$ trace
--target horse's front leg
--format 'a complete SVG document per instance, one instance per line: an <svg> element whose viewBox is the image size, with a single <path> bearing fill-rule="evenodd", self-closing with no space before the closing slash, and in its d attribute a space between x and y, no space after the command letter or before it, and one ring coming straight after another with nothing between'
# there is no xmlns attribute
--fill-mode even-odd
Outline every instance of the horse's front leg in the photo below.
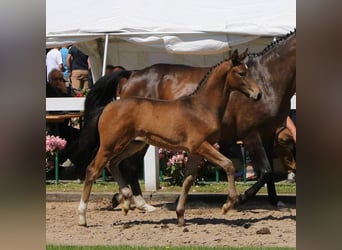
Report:
<svg viewBox="0 0 342 250"><path fill-rule="evenodd" d="M197 175L198 169L198 164L201 158L197 156L191 155L189 155L188 160L186 164L186 168L184 179L182 186L182 188L177 205L176 212L177 216L177 220L178 226L185 226L184 214L185 212L185 205L188 193Z"/></svg>
<svg viewBox="0 0 342 250"><path fill-rule="evenodd" d="M100 154L98 153L95 158L89 165L87 168L86 173L84 184L83 191L78 209L79 218L78 225L83 226L87 226L86 215L87 206L88 204L92 186L93 184L100 174L101 170L106 163L107 159L103 157L100 151L99 150Z"/></svg>
<svg viewBox="0 0 342 250"><path fill-rule="evenodd" d="M240 195L239 200L240 205L251 198L255 196L258 191L267 183L268 193L270 203L274 205L277 203L277 197L273 177L273 172L272 167L270 161L273 161L272 157L267 152L259 133L255 131L255 132L251 133L248 137L243 140L246 148L253 158L253 166L260 170L260 176L256 183L254 184L242 194ZM269 147L269 152L273 150L272 143Z"/></svg>

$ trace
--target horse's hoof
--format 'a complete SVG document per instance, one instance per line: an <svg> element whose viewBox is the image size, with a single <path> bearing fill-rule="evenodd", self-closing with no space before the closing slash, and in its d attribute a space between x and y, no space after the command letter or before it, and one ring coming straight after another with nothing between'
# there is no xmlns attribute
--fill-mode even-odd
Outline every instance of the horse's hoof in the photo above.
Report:
<svg viewBox="0 0 342 250"><path fill-rule="evenodd" d="M290 211L290 209L286 204L281 201L278 201L276 205L277 209L281 211Z"/></svg>
<svg viewBox="0 0 342 250"><path fill-rule="evenodd" d="M143 205L136 208L138 209L149 213L152 212L153 212L157 210L157 208L153 206L146 203Z"/></svg>
<svg viewBox="0 0 342 250"><path fill-rule="evenodd" d="M246 195L244 194L240 194L238 197L238 202L237 202L239 205L244 204L247 199Z"/></svg>

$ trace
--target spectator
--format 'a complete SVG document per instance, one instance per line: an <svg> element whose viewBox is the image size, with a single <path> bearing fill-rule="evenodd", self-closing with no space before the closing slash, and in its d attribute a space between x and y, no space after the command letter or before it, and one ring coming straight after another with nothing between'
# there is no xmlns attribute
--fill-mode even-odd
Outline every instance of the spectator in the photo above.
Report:
<svg viewBox="0 0 342 250"><path fill-rule="evenodd" d="M63 66L62 55L60 51L60 48L56 47L48 51L48 52L46 55L46 68L47 80L49 74L52 69L58 69L61 71L63 71Z"/></svg>
<svg viewBox="0 0 342 250"><path fill-rule="evenodd" d="M296 146L296 127L289 115L286 120L285 126L281 127L276 130L275 146L275 150L278 156L282 161L284 165L287 169L288 173L287 182L295 182L296 162L295 158Z"/></svg>
<svg viewBox="0 0 342 250"><path fill-rule="evenodd" d="M115 72L119 71L126 70L123 66L117 65L118 66L113 66L113 72Z"/></svg>
<svg viewBox="0 0 342 250"><path fill-rule="evenodd" d="M121 66L117 65L119 66L114 66L110 64L108 64L107 66L106 64L105 75L111 74L110 73L119 71L124 70L125 70L125 68Z"/></svg>
<svg viewBox="0 0 342 250"><path fill-rule="evenodd" d="M68 51L69 51L68 47L64 46L60 49L60 50L62 57L63 66L64 70L63 73L66 84L68 87L70 84L69 73L67 65L67 59Z"/></svg>
<svg viewBox="0 0 342 250"><path fill-rule="evenodd" d="M288 173L287 181L292 183L295 182L296 162L296 154L295 156L296 148L296 126L290 116L288 116L283 126L277 128L276 132L274 145L274 149L278 157L286 168ZM257 173L252 165L253 160L251 156L246 149L246 180L253 180L258 178L259 173Z"/></svg>
<svg viewBox="0 0 342 250"><path fill-rule="evenodd" d="M59 160L64 163L60 166L68 167L72 166L71 161L70 163L69 157L71 156L74 149L75 145L74 143L79 136L79 129L77 129L72 126L71 119L66 119L60 123L47 123L46 128L49 134L59 135L62 139L63 138L67 140L67 146L60 154ZM48 81L46 85L46 97L71 97L70 93L68 93L68 89L65 83L64 77L62 72L56 68L51 70L48 76ZM51 113L61 113L58 111L48 112Z"/></svg>
<svg viewBox="0 0 342 250"><path fill-rule="evenodd" d="M114 66L110 64L109 64L107 65L106 66L105 71L105 75L108 75L113 72L114 68Z"/></svg>
<svg viewBox="0 0 342 250"><path fill-rule="evenodd" d="M65 83L64 77L62 72L59 69L55 68L51 70L48 75L48 81L46 85L46 97L66 97L70 96L68 93L68 89Z"/></svg>
<svg viewBox="0 0 342 250"><path fill-rule="evenodd" d="M87 92L88 91L90 87L90 83L89 79L90 75L90 66L89 59L88 55L86 55L75 46L74 45L69 48L69 51L67 57L67 66L69 71L71 83L74 90L78 92L83 91Z"/></svg>

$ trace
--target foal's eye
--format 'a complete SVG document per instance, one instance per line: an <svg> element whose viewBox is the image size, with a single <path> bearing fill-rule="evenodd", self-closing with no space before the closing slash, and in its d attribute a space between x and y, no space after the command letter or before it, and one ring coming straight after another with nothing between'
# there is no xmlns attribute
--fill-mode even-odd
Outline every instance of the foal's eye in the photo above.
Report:
<svg viewBox="0 0 342 250"><path fill-rule="evenodd" d="M238 73L241 77L245 77L246 76L246 72L240 72Z"/></svg>

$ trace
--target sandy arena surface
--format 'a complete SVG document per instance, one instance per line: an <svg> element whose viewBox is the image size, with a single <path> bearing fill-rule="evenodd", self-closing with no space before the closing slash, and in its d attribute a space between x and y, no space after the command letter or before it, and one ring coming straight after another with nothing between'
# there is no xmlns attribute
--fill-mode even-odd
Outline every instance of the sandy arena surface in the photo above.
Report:
<svg viewBox="0 0 342 250"><path fill-rule="evenodd" d="M162 198L154 198L148 201L159 209L149 214L136 210L130 211L126 217L119 208L113 209L110 202L110 195L90 199L87 216L88 227L82 227L77 225L78 218L77 213L78 202L73 199L69 201L59 201L47 198L46 207L46 244L79 245L129 245L152 246L156 245L169 246L180 246L185 245L204 246L265 246L296 247L296 213L295 202L287 202L288 208L279 210L268 204L267 200L256 198L248 203L240 206L237 210L231 210L225 215L221 214L222 199L206 199L199 197L189 197L185 213L186 227L180 227L176 226L176 197Z"/></svg>

